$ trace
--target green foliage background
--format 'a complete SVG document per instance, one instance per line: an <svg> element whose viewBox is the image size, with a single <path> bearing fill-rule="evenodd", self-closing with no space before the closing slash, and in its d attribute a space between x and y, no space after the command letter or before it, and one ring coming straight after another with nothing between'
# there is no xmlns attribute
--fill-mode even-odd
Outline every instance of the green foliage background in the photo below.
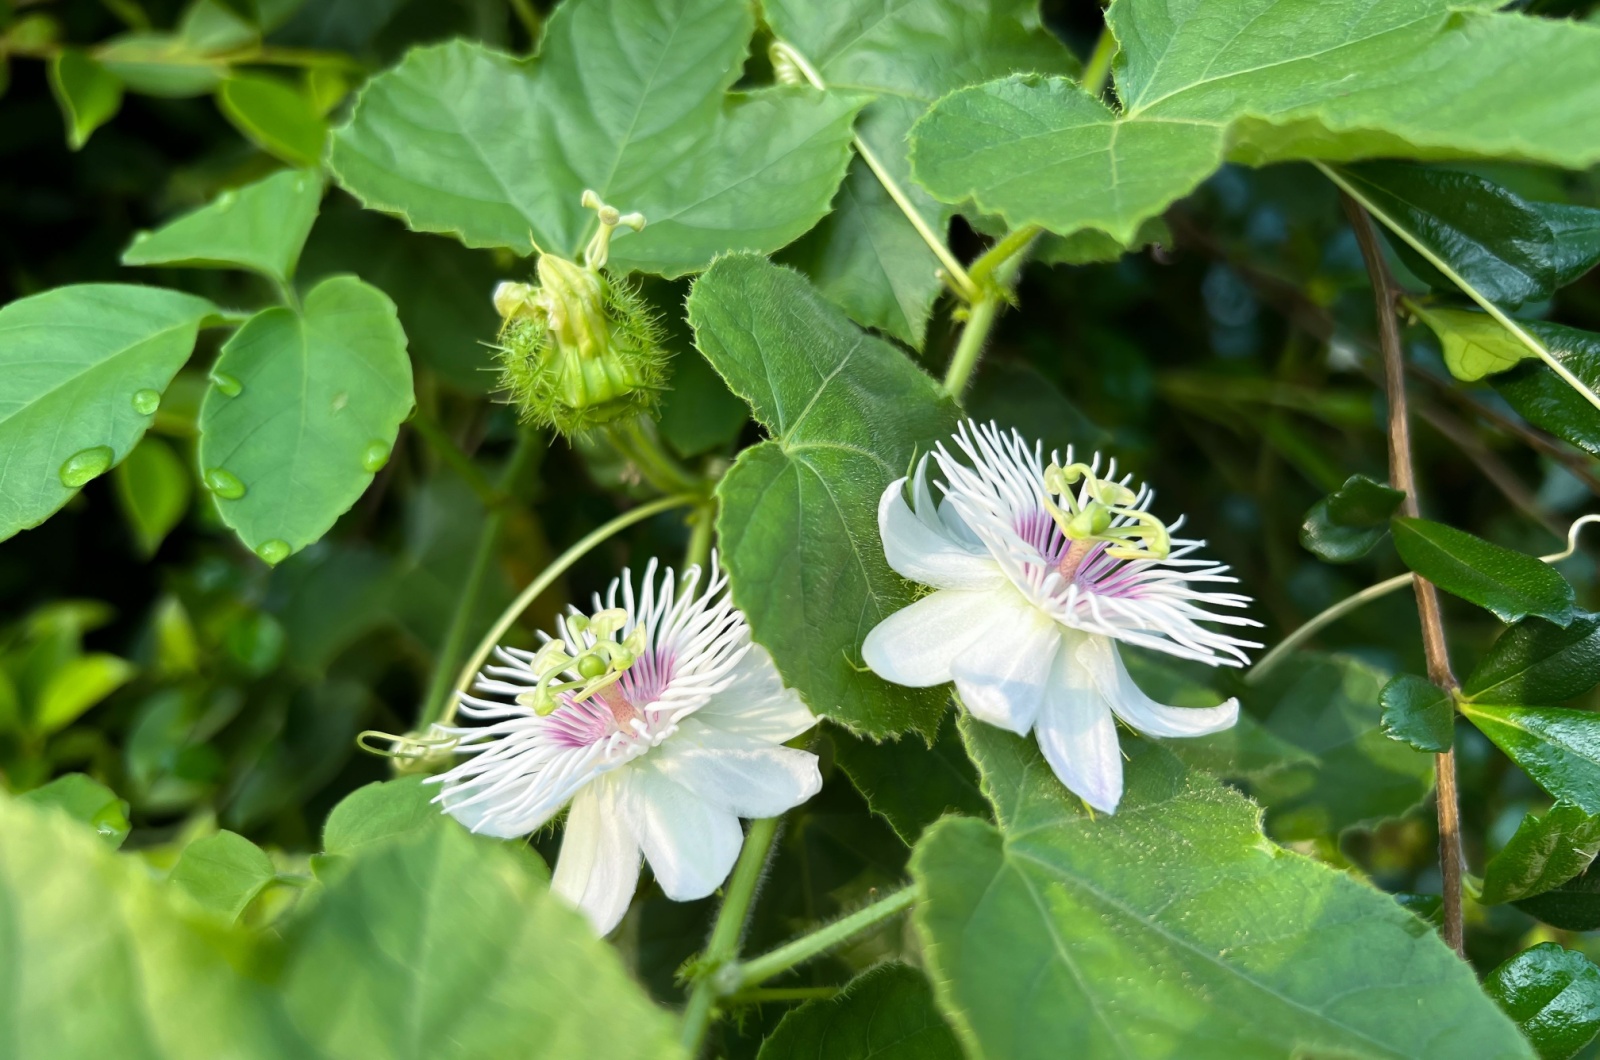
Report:
<svg viewBox="0 0 1600 1060"><path fill-rule="evenodd" d="M1388 0L1353 31L1312 0L1066 2L761 3L576 0L560 15L527 0L0 1L0 702L0 984L0 1053L22 1056L656 1056L678 1052L677 1010L720 903L671 904L648 880L615 938L599 943L545 889L559 828L510 846L467 837L355 739L364 729L406 734L434 716L465 652L554 555L621 511L669 490L639 453L525 429L494 393L495 283L530 278L532 247L575 256L588 236L585 187L651 223L616 240L611 264L636 276L670 336L670 385L641 445L717 495L717 545L757 636L819 715L824 792L788 815L742 950L758 954L911 881L922 902L771 985L791 994L730 1001L709 1048L737 1056L1054 1056L1068 1039L1092 1055L1575 1055L1600 1027L1599 880L1585 873L1600 846L1600 638L1593 559L1539 565L1600 495L1600 416L1548 363L1600 385L1600 82L1600 17L1589 3L1465 4ZM1329 626L1258 681L1130 652L1130 669L1164 703L1244 702L1238 729L1193 742L1126 739L1130 798L1124 813L1095 822L1055 784L1030 743L958 719L942 693L898 689L852 667L864 631L916 594L884 564L874 521L878 495L965 412L1059 446L1112 453L1238 575L1269 647L1340 599L1412 568L1440 583L1464 714L1430 684L1411 593L1386 594ZM1373 292L1334 179L1390 220L1389 262L1409 296L1404 337L1422 515L1394 522ZM851 138L857 136L964 263L1025 225L1042 225L964 396L939 390L968 315ZM512 632L523 640L627 566L694 548L695 528L676 511L647 520L579 559ZM1454 739L1468 871L1466 968L1432 937L1440 880L1429 753ZM1077 83L1110 39L1119 111ZM1520 341L1457 290L1441 262L1531 336ZM823 91L769 57L775 39L808 57ZM37 360L74 374L70 388L23 370Z"/></svg>

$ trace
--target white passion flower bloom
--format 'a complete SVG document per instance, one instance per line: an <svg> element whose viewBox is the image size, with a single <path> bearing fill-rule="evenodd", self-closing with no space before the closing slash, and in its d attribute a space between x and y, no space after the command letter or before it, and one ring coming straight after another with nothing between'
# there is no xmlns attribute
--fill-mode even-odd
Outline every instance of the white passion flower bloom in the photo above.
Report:
<svg viewBox="0 0 1600 1060"><path fill-rule="evenodd" d="M626 570L588 617L574 611L559 621L559 633L536 652L500 647L459 706L462 714L487 724L449 729L466 761L437 777L444 809L474 831L508 839L534 832L571 801L552 888L582 909L602 936L617 926L635 892L642 854L668 897L681 902L706 897L725 881L744 840L738 818L774 817L812 797L822 786L816 755L781 745L816 723L793 689L785 688L767 650L752 642L747 622L726 594L726 578L718 574L698 597L699 567L690 567L680 590L670 569L659 575L652 559L637 594Z"/></svg>
<svg viewBox="0 0 1600 1060"><path fill-rule="evenodd" d="M1214 610L1246 606L1248 597L1206 588L1235 581L1222 565L1190 557L1204 542L1171 538L1166 527L1146 511L1153 492L1116 475L1114 462L1102 473L1098 454L1089 465L1054 459L1046 466L1039 444L1029 445L1018 433L967 422L953 439L964 460L941 444L932 455L944 500L936 502L927 483L927 457L912 476L912 505L904 499L906 478L894 482L882 496L878 520L888 562L899 574L937 590L890 616L868 634L862 650L867 665L884 679L907 686L926 687L953 681L963 703L975 718L1022 735L1034 732L1042 751L1063 784L1095 809L1113 813L1123 792L1122 762L1114 717L1145 734L1164 737L1200 736L1231 727L1237 719L1237 700L1204 709L1164 706L1144 694L1127 674L1117 640L1216 665L1243 665L1253 644L1202 625L1258 626L1249 619Z"/></svg>

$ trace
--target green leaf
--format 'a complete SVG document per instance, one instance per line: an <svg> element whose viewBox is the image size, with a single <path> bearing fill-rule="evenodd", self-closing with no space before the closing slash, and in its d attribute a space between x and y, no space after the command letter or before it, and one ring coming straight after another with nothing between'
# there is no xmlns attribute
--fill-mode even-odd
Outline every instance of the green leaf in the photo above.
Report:
<svg viewBox="0 0 1600 1060"><path fill-rule="evenodd" d="M252 40L256 34L208 0L201 0L193 5L178 32L168 33L139 30L115 36L96 49L97 58L133 92L159 97L183 98L203 95L213 90L229 72L229 61L222 55Z"/></svg>
<svg viewBox="0 0 1600 1060"><path fill-rule="evenodd" d="M1461 712L1545 790L1557 798L1574 803L1587 814L1600 814L1600 714L1563 708L1506 706L1464 701L1459 704Z"/></svg>
<svg viewBox="0 0 1600 1060"><path fill-rule="evenodd" d="M230 922L236 921L246 908L276 877L276 870L269 856L253 843L234 832L224 830L195 840L185 847L168 880L184 891L202 907Z"/></svg>
<svg viewBox="0 0 1600 1060"><path fill-rule="evenodd" d="M26 805L23 800L0 799L0 908L7 910L7 933L0 971L8 987L0 996L0 1027L5 1028L7 1051L17 1057L118 1057L169 1060L285 1060L316 1055L310 1045L295 1034L265 987L234 970L248 962L245 937L217 924L193 925L168 901L168 893L138 859L120 856L75 825Z"/></svg>
<svg viewBox="0 0 1600 1060"><path fill-rule="evenodd" d="M566 1060L573 1057L680 1058L675 1021L649 1001L627 974L614 951L596 937L580 913L550 891L507 849L452 825L359 853L308 915L281 977L287 1004L296 1022L330 1059L387 1056L455 1058L510 1056Z"/></svg>
<svg viewBox="0 0 1600 1060"><path fill-rule="evenodd" d="M1542 1060L1567 1060L1591 1042L1600 1031L1600 970L1583 954L1545 941L1514 956L1488 974L1483 985L1487 993L1506 1011L1533 1045Z"/></svg>
<svg viewBox="0 0 1600 1060"><path fill-rule="evenodd" d="M1142 222L1133 242L1124 244L1097 230L1085 229L1065 237L1047 233L1040 238L1032 254L1033 259L1044 264L1074 266L1079 265L1116 262L1126 255L1152 245L1171 247L1174 241L1170 228L1162 218L1154 217Z"/></svg>
<svg viewBox="0 0 1600 1060"><path fill-rule="evenodd" d="M1549 298L1557 287L1555 236L1545 218L1530 204L1502 186L1474 174L1400 162L1376 162L1341 168L1341 173L1391 221L1399 225L1488 300L1509 308ZM1422 279L1452 292L1455 285L1438 273L1408 242L1390 236L1398 253ZM1482 320L1494 327L1491 317Z"/></svg>
<svg viewBox="0 0 1600 1060"><path fill-rule="evenodd" d="M1545 923L1563 930L1584 932L1600 929L1600 872L1594 872L1592 863L1590 869L1550 890L1514 903L1516 908Z"/></svg>
<svg viewBox="0 0 1600 1060"><path fill-rule="evenodd" d="M1032 222L1064 236L1091 227L1127 244L1141 223L1193 189L1226 160L1254 165L1300 159L1505 157L1582 169L1600 159L1600 28L1519 15L1459 9L1448 0L1413 0L1375 10L1358 0L1266 0L1251 5L1121 1L1106 16L1120 46L1115 64L1116 92L1123 109L1116 113L1062 79L1012 78L945 96L912 130L912 169L917 180L945 203L974 199L982 211L1001 215L1013 229ZM1563 70L1560 83L1552 83L1546 71Z"/></svg>
<svg viewBox="0 0 1600 1060"><path fill-rule="evenodd" d="M1346 829L1402 816L1429 794L1433 782L1433 757L1387 737L1383 732L1380 695L1389 675L1351 657L1301 652L1284 661L1260 683L1242 692L1244 706L1272 735L1302 751L1310 760L1259 771L1249 787L1267 810L1268 833L1283 841L1336 836Z"/></svg>
<svg viewBox="0 0 1600 1060"><path fill-rule="evenodd" d="M883 816L907 845L912 845L929 825L947 813L988 818L988 806L979 788L977 774L954 727L952 715L941 719L937 735L931 747L915 736L876 743L840 732L831 734L835 760L875 812Z"/></svg>
<svg viewBox="0 0 1600 1060"><path fill-rule="evenodd" d="M546 24L539 59L519 60L465 41L413 49L397 67L367 82L348 123L335 133L329 164L340 182L368 207L400 215L416 230L455 234L470 246L505 246L524 254L536 249L575 259L594 228L594 214L579 202L586 188L623 211L641 211L650 223L642 232L621 232L612 244L610 263L615 270L678 275L704 268L714 255L731 250L777 250L813 226L825 213L846 168L852 121L866 97L788 87L727 94L740 73L755 20L749 6L714 0L581 0L559 6Z"/></svg>
<svg viewBox="0 0 1600 1060"><path fill-rule="evenodd" d="M1486 609L1508 624L1533 614L1565 627L1574 620L1574 592L1572 586L1550 567L1534 557L1495 545L1464 531L1423 519L1397 518L1391 526L1399 555L1409 568L1443 590Z"/></svg>
<svg viewBox="0 0 1600 1060"><path fill-rule="evenodd" d="M357 789L339 802L329 814L323 829L323 848L326 853L341 855L356 854L371 846L415 833L442 823L446 820L439 805L431 801L438 792L437 786L424 784L424 777L414 776L383 782L374 782Z"/></svg>
<svg viewBox="0 0 1600 1060"><path fill-rule="evenodd" d="M129 453L148 427L161 393L192 352L198 326L215 308L202 298L156 288L101 284L64 287L19 300L0 309L0 374L7 382L0 400L0 541L41 522L68 501L82 485Z"/></svg>
<svg viewBox="0 0 1600 1060"><path fill-rule="evenodd" d="M1524 360L1537 359L1537 355L1490 316L1482 312L1447 309L1419 309L1416 314L1437 335L1445 364L1453 376L1464 381L1473 381L1511 369Z"/></svg>
<svg viewBox="0 0 1600 1060"><path fill-rule="evenodd" d="M1594 455L1600 455L1600 412L1585 397L1557 375L1547 364L1530 362L1489 380L1490 384L1526 419ZM1558 361L1571 372L1592 392L1600 392L1600 335L1548 322L1520 322L1522 327L1541 341Z"/></svg>
<svg viewBox="0 0 1600 1060"><path fill-rule="evenodd" d="M1441 753L1449 750L1453 745L1454 701L1450 694L1423 678L1408 674L1399 674L1389 681L1380 692L1383 732L1389 738L1406 744L1419 751Z"/></svg>
<svg viewBox="0 0 1600 1060"><path fill-rule="evenodd" d="M1252 803L1147 742L1128 743L1125 798L1116 815L1091 815L1058 782L1033 741L963 719L962 728L995 806L999 827L966 818L940 821L919 842L911 868L925 895L913 915L941 1008L972 1055L1024 1060L1060 1056L1065 1041L1085 1056L1222 1058L1295 1055L1526 1056L1529 1051L1512 1025L1479 991L1472 971L1443 945L1437 934L1382 893L1342 872L1275 847L1261 835Z"/></svg>
<svg viewBox="0 0 1600 1060"><path fill-rule="evenodd" d="M145 436L113 473L119 503L136 539L140 552L147 558L153 556L167 535L179 522L187 510L192 491L190 471L168 443L155 436Z"/></svg>
<svg viewBox="0 0 1600 1060"><path fill-rule="evenodd" d="M20 796L18 801L36 807L52 807L63 812L73 820L89 826L112 849L118 849L131 831L127 804L105 785L82 773L69 773Z"/></svg>
<svg viewBox="0 0 1600 1060"><path fill-rule="evenodd" d="M296 167L314 167L320 163L327 134L327 125L313 100L301 89L276 77L256 74L232 74L217 88L217 102L220 110L241 134L264 151Z"/></svg>
<svg viewBox="0 0 1600 1060"><path fill-rule="evenodd" d="M1539 618L1527 618L1506 630L1489 649L1462 686L1464 698L1502 704L1557 704L1579 696L1600 682L1600 615L1584 614L1564 628Z"/></svg>
<svg viewBox="0 0 1600 1060"><path fill-rule="evenodd" d="M731 392L705 359L691 349L674 355L670 382L661 404L658 425L662 436L680 456L688 458L732 445L748 420L748 410L744 403Z"/></svg>
<svg viewBox="0 0 1600 1060"><path fill-rule="evenodd" d="M68 145L75 151L81 149L93 132L116 114L120 107L123 89L121 81L102 64L79 49L64 48L49 61L49 84L66 122Z"/></svg>
<svg viewBox="0 0 1600 1060"><path fill-rule="evenodd" d="M756 1060L963 1060L960 1044L934 1005L933 993L924 974L904 963L892 962L875 967L854 978L835 998L810 1001L789 1012L763 1044Z"/></svg>
<svg viewBox="0 0 1600 1060"><path fill-rule="evenodd" d="M935 100L954 89L1015 72L1076 73L1075 58L1040 25L1037 0L1012 0L976 5L950 0L852 0L823 4L792 0L764 0L762 8L774 35L802 53L832 91L867 91L875 97L863 112L856 131L929 228L942 237L953 211L911 183L907 154L907 131ZM939 262L863 160L854 160L830 214L787 256L855 320L920 348L934 300L943 286L936 275Z"/></svg>
<svg viewBox="0 0 1600 1060"><path fill-rule="evenodd" d="M285 170L236 190L225 191L206 206L174 220L154 232L140 232L121 258L124 265L171 265L207 268L247 268L285 285L293 276L300 252L317 216L323 188L315 173Z"/></svg>
<svg viewBox="0 0 1600 1060"><path fill-rule="evenodd" d="M905 474L914 454L955 429L955 407L933 381L890 344L862 333L797 274L751 255L722 258L695 284L687 305L697 344L732 389L750 403L754 415L773 438L743 451L720 485L719 540L734 599L749 618L755 638L770 650L786 682L800 691L814 712L878 739L913 729L932 736L948 697L942 689L901 689L860 668L860 646L869 629L916 598L914 589L887 566L875 519L880 496L891 481Z"/></svg>
<svg viewBox="0 0 1600 1060"><path fill-rule="evenodd" d="M1321 500L1307 513L1301 529L1300 539L1302 546L1328 562L1347 563L1366 555L1388 531L1389 520L1404 499L1404 491L1397 490L1359 474L1350 476L1341 487Z"/></svg>
<svg viewBox="0 0 1600 1060"><path fill-rule="evenodd" d="M1563 287L1574 282L1600 263L1600 209L1563 203L1533 202L1529 206L1539 213L1551 229L1555 249L1553 255L1556 271L1556 287Z"/></svg>
<svg viewBox="0 0 1600 1060"><path fill-rule="evenodd" d="M1566 882L1584 871L1600 850L1600 816L1591 816L1570 803L1558 802L1541 818L1530 814L1524 817L1510 841L1487 863L1480 901L1484 904L1496 904L1523 899L1546 892Z"/></svg>
<svg viewBox="0 0 1600 1060"><path fill-rule="evenodd" d="M47 735L61 730L135 676L137 669L133 664L117 656L103 653L90 653L72 658L51 674L42 689L32 711L31 726L35 732Z"/></svg>
<svg viewBox="0 0 1600 1060"><path fill-rule="evenodd" d="M216 496L222 517L254 551L273 564L321 537L333 523L363 493L392 450L400 424L413 408L412 381L405 339L390 298L353 276L325 279L307 294L302 312L280 307L258 312L228 340L213 370L214 383L201 407L199 457L205 480Z"/></svg>

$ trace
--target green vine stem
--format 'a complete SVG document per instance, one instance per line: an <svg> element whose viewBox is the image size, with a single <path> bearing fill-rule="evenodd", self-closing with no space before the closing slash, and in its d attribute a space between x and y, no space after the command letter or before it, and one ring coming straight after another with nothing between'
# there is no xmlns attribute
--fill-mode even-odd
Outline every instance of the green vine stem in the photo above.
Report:
<svg viewBox="0 0 1600 1060"><path fill-rule="evenodd" d="M1099 98L1103 95L1110 76L1113 60L1118 50L1118 43L1108 23L1102 29L1083 71L1081 86L1089 95Z"/></svg>
<svg viewBox="0 0 1600 1060"><path fill-rule="evenodd" d="M1247 685L1257 685L1290 654L1324 628L1367 603L1413 583L1414 575L1407 572L1370 586L1330 606L1290 633L1246 672L1244 680ZM1544 563L1557 563L1575 555L1580 530L1585 526L1600 522L1600 513L1580 516L1568 527L1566 548L1560 552L1539 557Z"/></svg>
<svg viewBox="0 0 1600 1060"><path fill-rule="evenodd" d="M974 264L972 275L984 292L979 301L971 307L947 369L943 385L944 392L959 401L977 364L999 312L1011 300L1010 289L1030 248L1043 229L1035 225L1025 225L1002 238Z"/></svg>
<svg viewBox="0 0 1600 1060"><path fill-rule="evenodd" d="M1517 341L1534 354L1590 403L1600 410L1600 395L1583 383L1539 340L1478 291L1429 248L1364 196L1330 166L1314 161L1314 165L1347 196L1407 243L1511 334Z"/></svg>
<svg viewBox="0 0 1600 1060"><path fill-rule="evenodd" d="M920 888L913 883L859 910L763 955L744 962L730 963L714 973L720 992L726 995L736 995L825 952L867 929L908 910L920 897Z"/></svg>
<svg viewBox="0 0 1600 1060"><path fill-rule="evenodd" d="M779 822L776 817L752 821L738 860L724 892L724 899L701 962L702 972L695 982L683 1016L682 1043L691 1060L701 1053L716 1003L721 994L716 985L719 971L736 960L739 946L755 891L775 839Z"/></svg>
<svg viewBox="0 0 1600 1060"><path fill-rule="evenodd" d="M497 503L488 508L477 540L471 565L460 590L445 638L439 649L424 698L421 719L423 730L446 713L449 698L450 681L468 636L468 629L508 513L507 504ZM538 434L523 429L494 493L502 502L508 496L534 455Z"/></svg>
<svg viewBox="0 0 1600 1060"><path fill-rule="evenodd" d="M958 296L968 303L975 303L981 298L980 289L940 236L930 227L904 191L865 141L858 134L852 141L857 153L941 264L943 276ZM789 70L799 74L812 87L820 91L827 91L828 87L817 70L799 50L785 42L779 41L770 46L770 54L781 81L791 81L785 75Z"/></svg>
<svg viewBox="0 0 1600 1060"><path fill-rule="evenodd" d="M684 468L662 448L658 441L645 431L641 417L605 428L603 435L617 453L637 468L642 478L661 493L704 491L705 483Z"/></svg>
<svg viewBox="0 0 1600 1060"><path fill-rule="evenodd" d="M423 718L423 729L433 722L448 724L453 720L459 697L468 690L474 677L494 647L528 607L563 574L589 551L624 529L666 511L704 503L704 496L698 493L684 493L662 498L624 513L591 532L560 555L508 606L481 640L461 670L448 698L438 713Z"/></svg>

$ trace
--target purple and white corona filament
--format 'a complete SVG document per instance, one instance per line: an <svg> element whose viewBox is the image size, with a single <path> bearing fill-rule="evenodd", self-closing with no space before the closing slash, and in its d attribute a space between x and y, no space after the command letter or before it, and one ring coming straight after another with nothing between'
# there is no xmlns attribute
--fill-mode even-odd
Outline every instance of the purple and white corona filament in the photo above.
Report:
<svg viewBox="0 0 1600 1060"><path fill-rule="evenodd" d="M466 760L433 780L444 786L436 801L474 831L507 838L532 833L571 803L552 886L585 912L602 935L622 918L636 888L642 855L669 897L683 902L710 895L731 872L743 839L738 819L776 816L814 795L822 785L815 755L781 745L816 723L795 692L785 688L766 649L752 642L745 618L732 604L720 573L697 597L700 568L690 567L680 592L672 571L659 572L653 559L645 569L638 594L626 570L588 616L572 611L537 653L500 646L460 705L461 714L485 724L448 729Z"/></svg>
<svg viewBox="0 0 1600 1060"><path fill-rule="evenodd" d="M880 499L879 524L888 563L900 574L937 590L890 616L869 633L862 648L865 661L879 676L902 685L923 687L952 682L973 717L1023 735L1034 732L1043 753L1062 783L1095 809L1113 813L1122 795L1122 762L1114 718L1149 736L1200 736L1230 727L1238 719L1236 699L1211 708L1180 708L1158 704L1136 687L1120 657L1117 640L1214 665L1242 665L1254 644L1208 626L1239 627L1259 624L1224 610L1246 606L1249 598L1209 587L1234 581L1223 566L1192 556L1205 542L1175 538L1147 509L1153 493L1095 458L1088 464L1044 460L1041 445L1027 443L1019 433L967 422L953 439L964 460L940 444L932 455L944 500L931 496L925 457L911 478L911 504L905 500L906 478L894 482Z"/></svg>

